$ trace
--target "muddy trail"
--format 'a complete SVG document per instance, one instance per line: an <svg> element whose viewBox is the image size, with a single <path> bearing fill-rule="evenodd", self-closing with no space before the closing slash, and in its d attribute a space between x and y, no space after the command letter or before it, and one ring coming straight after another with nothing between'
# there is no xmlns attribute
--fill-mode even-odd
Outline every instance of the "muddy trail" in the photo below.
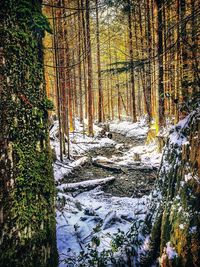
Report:
<svg viewBox="0 0 200 267"><path fill-rule="evenodd" d="M124 197L141 197L148 194L152 189L154 185L157 173L157 171L153 169L143 169L139 170L135 169L117 168L106 168L95 164L92 159L99 156L104 157L108 159L114 158L119 160L123 155L133 147L136 146L144 145L146 140L144 139L139 139L131 137L126 137L120 134L116 133L112 133L112 139L116 142L115 146L107 148L95 149L87 154L91 160L85 164L82 168L77 169L72 173L63 179L65 182L74 183L83 181L87 180L100 179L112 176L116 177L115 181L110 184L105 185L103 189L105 193L115 196Z"/></svg>

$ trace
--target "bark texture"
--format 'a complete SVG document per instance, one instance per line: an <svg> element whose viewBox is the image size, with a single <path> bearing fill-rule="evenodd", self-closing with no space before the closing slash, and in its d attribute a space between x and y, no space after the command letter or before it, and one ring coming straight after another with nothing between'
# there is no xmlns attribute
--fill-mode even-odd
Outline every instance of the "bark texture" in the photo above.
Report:
<svg viewBox="0 0 200 267"><path fill-rule="evenodd" d="M1 37L0 60L0 165L0 266L4 267L21 266L57 266L57 259L55 235L55 220L54 205L55 193L53 177L51 157L48 136L48 109L52 108L52 104L46 97L44 85L43 55L42 42L44 35L44 31L50 29L45 17L41 14L41 1L6 0L0 2L0 27Z"/></svg>
<svg viewBox="0 0 200 267"><path fill-rule="evenodd" d="M200 258L200 219L199 215L200 211L200 129L200 110L198 109L193 112L181 122L175 126L170 135L165 149L159 174L158 184L154 194L152 209L156 211L151 219L147 216L148 224L151 220L152 226L150 236L149 249L144 258L143 262L143 266L148 266L160 255L160 266L199 266ZM169 248L173 252L170 256Z"/></svg>

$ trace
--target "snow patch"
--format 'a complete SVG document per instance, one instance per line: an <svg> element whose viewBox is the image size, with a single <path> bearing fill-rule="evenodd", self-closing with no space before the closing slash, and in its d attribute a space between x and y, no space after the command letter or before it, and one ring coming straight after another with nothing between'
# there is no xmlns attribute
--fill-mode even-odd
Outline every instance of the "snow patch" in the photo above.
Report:
<svg viewBox="0 0 200 267"><path fill-rule="evenodd" d="M189 174L185 174L185 182L186 182L190 181L193 177L191 173L187 173Z"/></svg>
<svg viewBox="0 0 200 267"><path fill-rule="evenodd" d="M141 120L138 122L134 123L126 121L121 122L117 121L111 123L110 126L110 131L114 132L119 133L127 137L134 137L140 139L145 138L147 135L149 128L146 123L145 120Z"/></svg>
<svg viewBox="0 0 200 267"><path fill-rule="evenodd" d="M171 247L170 242L169 242L165 245L167 245L166 250L167 255L170 260L175 259L173 258L178 257L178 255L175 250L175 248Z"/></svg>

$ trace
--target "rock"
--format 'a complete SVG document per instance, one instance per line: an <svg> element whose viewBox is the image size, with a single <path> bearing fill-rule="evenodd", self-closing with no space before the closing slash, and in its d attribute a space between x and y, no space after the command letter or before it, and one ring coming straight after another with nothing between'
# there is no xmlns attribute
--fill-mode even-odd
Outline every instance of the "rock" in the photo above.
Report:
<svg viewBox="0 0 200 267"><path fill-rule="evenodd" d="M111 139L112 139L113 136L112 133L109 132L107 135L108 138Z"/></svg>

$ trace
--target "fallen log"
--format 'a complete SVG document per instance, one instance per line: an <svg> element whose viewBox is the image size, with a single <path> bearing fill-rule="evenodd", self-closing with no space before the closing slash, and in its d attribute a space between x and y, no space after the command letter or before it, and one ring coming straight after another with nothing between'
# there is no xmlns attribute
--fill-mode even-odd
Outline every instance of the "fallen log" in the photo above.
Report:
<svg viewBox="0 0 200 267"><path fill-rule="evenodd" d="M98 186L100 186L114 182L114 180L117 178L113 177L107 177L107 178L91 180L81 181L83 182L71 183L63 184L57 187L58 190L66 192L72 192L83 189L87 191L92 189Z"/></svg>
<svg viewBox="0 0 200 267"><path fill-rule="evenodd" d="M107 161L100 159L101 160L97 159L99 160L93 160L92 164L97 167L99 167L116 173L125 172L135 170L148 171L157 170L157 167L149 165L144 165L140 163L128 165L121 164L117 164L111 161Z"/></svg>
<svg viewBox="0 0 200 267"><path fill-rule="evenodd" d="M115 162L109 161L110 160L103 157L99 159L93 159L92 163L94 166L102 168L116 173L123 172L122 168L114 163Z"/></svg>
<svg viewBox="0 0 200 267"><path fill-rule="evenodd" d="M117 166L113 164L104 164L97 162L93 162L92 164L97 167L103 168L107 170L111 171L115 173L118 173L123 172L122 168L119 166Z"/></svg>
<svg viewBox="0 0 200 267"><path fill-rule="evenodd" d="M137 170L146 171L158 170L158 167L150 165L131 165L127 166L121 166L123 169L124 171L125 169L129 171L133 170Z"/></svg>
<svg viewBox="0 0 200 267"><path fill-rule="evenodd" d="M72 139L71 143L76 144L88 144L86 145L91 144L99 144L99 142L97 141L92 141L88 142L84 141L73 141Z"/></svg>
<svg viewBox="0 0 200 267"><path fill-rule="evenodd" d="M89 157L83 156L85 157L82 157L69 163L66 162L66 163L59 162L58 160L54 163L54 167L56 171L55 172L55 178L57 181L61 181L64 177L66 177L72 173L74 171L84 166L90 160Z"/></svg>

